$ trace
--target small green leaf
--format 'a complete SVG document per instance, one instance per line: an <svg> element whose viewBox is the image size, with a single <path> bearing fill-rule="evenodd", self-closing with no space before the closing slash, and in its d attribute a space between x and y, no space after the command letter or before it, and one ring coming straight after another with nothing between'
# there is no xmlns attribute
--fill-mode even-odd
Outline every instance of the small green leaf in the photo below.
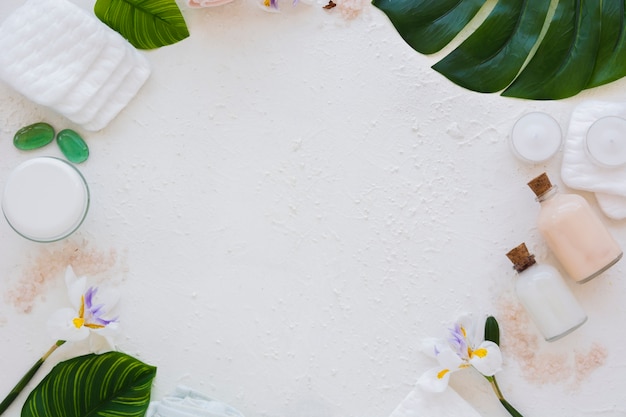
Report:
<svg viewBox="0 0 626 417"><path fill-rule="evenodd" d="M499 325L497 321L493 316L488 316L485 323L484 338L487 341L491 341L499 345L500 343L500 336Z"/></svg>
<svg viewBox="0 0 626 417"><path fill-rule="evenodd" d="M183 16L175 0L97 0L94 7L94 12L99 19L113 29L118 32L137 48L142 49L152 49L178 42L188 37L189 32Z"/></svg>
<svg viewBox="0 0 626 417"><path fill-rule="evenodd" d="M143 417L149 404L152 381L156 374L156 368L145 364L129 355L117 352L109 352L101 355L91 354L75 358L59 363L51 371L30 394L23 407L21 417L75 417L96 416Z"/></svg>
<svg viewBox="0 0 626 417"><path fill-rule="evenodd" d="M500 402L509 413L512 417L523 417L522 414L517 411L508 401L504 399L500 399Z"/></svg>

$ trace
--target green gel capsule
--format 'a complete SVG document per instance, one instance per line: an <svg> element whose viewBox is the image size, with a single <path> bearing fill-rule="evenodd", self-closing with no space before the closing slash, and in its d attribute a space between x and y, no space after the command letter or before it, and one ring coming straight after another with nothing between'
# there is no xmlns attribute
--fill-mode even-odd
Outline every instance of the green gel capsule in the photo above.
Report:
<svg viewBox="0 0 626 417"><path fill-rule="evenodd" d="M89 150L86 143L78 133L70 129L64 129L57 134L57 143L63 154L70 162L77 163L81 163L87 160L89 155Z"/></svg>
<svg viewBox="0 0 626 417"><path fill-rule="evenodd" d="M15 133L13 141L15 147L21 150L32 150L40 148L50 143L54 138L55 133L53 127L47 123L39 122L24 127L20 129Z"/></svg>

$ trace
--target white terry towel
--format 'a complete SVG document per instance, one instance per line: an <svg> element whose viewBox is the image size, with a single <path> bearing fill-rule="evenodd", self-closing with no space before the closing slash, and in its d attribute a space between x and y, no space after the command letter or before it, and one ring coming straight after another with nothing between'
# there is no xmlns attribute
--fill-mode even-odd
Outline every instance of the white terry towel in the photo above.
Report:
<svg viewBox="0 0 626 417"><path fill-rule="evenodd" d="M479 413L450 387L439 393L427 392L417 386L391 414L390 417L481 417Z"/></svg>
<svg viewBox="0 0 626 417"><path fill-rule="evenodd" d="M131 69L122 80L118 88L114 90L112 94L107 96L103 104L92 118L83 124L83 127L88 130L95 131L102 129L113 119L117 116L117 115L137 93L148 77L150 73L148 64L144 57L135 50L131 51L133 63ZM103 87L98 94L106 94Z"/></svg>
<svg viewBox="0 0 626 417"><path fill-rule="evenodd" d="M91 14L67 0L29 0L4 20L0 26L0 79L36 103L47 106L89 130L98 130L106 126L129 102L145 82L150 72L147 60L141 55L122 37ZM122 73L118 85L108 88L108 84L116 81L116 74ZM137 76L125 78L129 72L134 72ZM95 117L102 110L103 116ZM85 117L87 110L92 116Z"/></svg>
<svg viewBox="0 0 626 417"><path fill-rule="evenodd" d="M190 388L183 386L178 386L170 396L166 396L160 401L151 402L145 417L245 417L238 410L226 404L208 397Z"/></svg>

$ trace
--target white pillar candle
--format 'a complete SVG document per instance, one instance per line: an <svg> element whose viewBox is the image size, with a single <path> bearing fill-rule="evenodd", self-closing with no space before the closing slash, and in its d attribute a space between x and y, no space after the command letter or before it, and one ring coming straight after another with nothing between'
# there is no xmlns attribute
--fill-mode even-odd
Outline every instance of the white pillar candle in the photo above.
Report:
<svg viewBox="0 0 626 417"><path fill-rule="evenodd" d="M89 191L85 179L75 167L66 161L52 157L37 157L22 163L13 170L6 181L2 201L2 210L9 224L17 233L30 240L41 242L51 242L65 238L75 231L83 221L88 210L89 202Z"/></svg>
<svg viewBox="0 0 626 417"><path fill-rule="evenodd" d="M560 148L562 143L562 136L560 127L554 118L545 113L539 112L532 112L521 117L515 124L512 131L510 143L513 151L517 157L527 162L536 163L545 161L552 157Z"/></svg>
<svg viewBox="0 0 626 417"><path fill-rule="evenodd" d="M609 167L616 167L626 163L626 120L622 118L614 116L609 116L601 118L594 122L588 130L585 141L587 152L593 161L601 165Z"/></svg>

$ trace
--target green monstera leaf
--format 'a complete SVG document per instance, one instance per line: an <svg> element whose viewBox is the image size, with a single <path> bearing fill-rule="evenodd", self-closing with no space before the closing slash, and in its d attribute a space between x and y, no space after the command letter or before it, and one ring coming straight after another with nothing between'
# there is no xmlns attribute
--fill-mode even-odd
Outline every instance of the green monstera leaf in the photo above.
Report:
<svg viewBox="0 0 626 417"><path fill-rule="evenodd" d="M59 363L51 371L30 394L23 407L21 417L79 417L92 416L143 417L149 404L152 381L156 373L156 368L145 364L130 356L117 352L110 352L100 355L91 354L78 357Z"/></svg>
<svg viewBox="0 0 626 417"><path fill-rule="evenodd" d="M491 10L474 31L450 53L434 65L434 69L458 85L474 91L489 93L501 91L503 96L541 100L561 99L575 95L583 90L608 83L626 75L626 43L625 0L559 0L555 7L550 0L373 0L373 4L386 14L404 40L415 50L424 54L431 54L439 51L453 40L484 7L492 6Z"/></svg>
<svg viewBox="0 0 626 417"><path fill-rule="evenodd" d="M172 44L187 38L189 33L185 20L175 0L97 0L94 7L94 13L100 20L127 39L134 47L141 49L152 49Z"/></svg>

